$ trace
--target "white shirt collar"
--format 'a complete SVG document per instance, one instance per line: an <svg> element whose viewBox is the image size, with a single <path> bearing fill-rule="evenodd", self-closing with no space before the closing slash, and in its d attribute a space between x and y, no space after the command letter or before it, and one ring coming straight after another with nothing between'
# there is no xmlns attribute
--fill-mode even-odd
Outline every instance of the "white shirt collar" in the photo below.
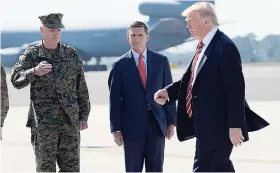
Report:
<svg viewBox="0 0 280 173"><path fill-rule="evenodd" d="M211 31L210 30L204 38L202 42L203 42L205 48L207 48L214 36L218 29L219 28L214 27Z"/></svg>
<svg viewBox="0 0 280 173"><path fill-rule="evenodd" d="M133 56L135 60L138 60L140 54L135 51L132 49L131 49ZM146 60L147 58L147 50L146 48L142 54L143 54L143 59Z"/></svg>

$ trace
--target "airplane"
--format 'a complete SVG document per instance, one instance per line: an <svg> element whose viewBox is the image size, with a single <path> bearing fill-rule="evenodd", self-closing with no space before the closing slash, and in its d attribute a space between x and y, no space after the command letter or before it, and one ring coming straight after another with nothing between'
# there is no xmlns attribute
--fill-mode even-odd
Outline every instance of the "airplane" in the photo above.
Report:
<svg viewBox="0 0 280 173"><path fill-rule="evenodd" d="M77 50L84 62L84 71L102 71L107 70L107 66L100 64L101 60L101 57L115 57L120 56L129 50L130 46L126 39L127 27L117 27L113 28L107 28L71 30L62 30L61 42L72 46ZM183 1L161 2L155 1L157 2L143 2L139 4L139 11L142 15L149 16L149 20L147 23L149 30L150 39L147 43L147 47L155 51L161 51L166 49L192 40L191 36L186 26L186 21L181 15L182 11L196 2L197 1ZM16 62L19 56L25 49L38 43L41 39L41 35L39 31L2 31L1 36L1 60L5 67L12 67ZM89 65L88 63L92 58L96 59L96 65ZM208 2L216 3L212 0Z"/></svg>

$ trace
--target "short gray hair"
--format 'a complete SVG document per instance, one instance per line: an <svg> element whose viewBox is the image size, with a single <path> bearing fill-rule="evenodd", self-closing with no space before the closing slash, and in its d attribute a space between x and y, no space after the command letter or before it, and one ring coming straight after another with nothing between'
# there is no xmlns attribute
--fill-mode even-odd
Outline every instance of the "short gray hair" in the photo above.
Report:
<svg viewBox="0 0 280 173"><path fill-rule="evenodd" d="M219 26L218 19L216 13L214 9L214 5L212 3L208 2L198 2L196 3L184 10L181 14L184 17L188 16L190 12L194 11L198 11L200 15L200 17L204 18L206 17L210 18L215 26Z"/></svg>

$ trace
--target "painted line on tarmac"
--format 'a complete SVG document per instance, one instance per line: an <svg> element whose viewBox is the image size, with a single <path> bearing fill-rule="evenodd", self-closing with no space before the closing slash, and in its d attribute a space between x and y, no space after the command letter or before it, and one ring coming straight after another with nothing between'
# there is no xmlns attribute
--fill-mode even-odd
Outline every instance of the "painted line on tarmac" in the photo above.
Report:
<svg viewBox="0 0 280 173"><path fill-rule="evenodd" d="M108 146L109 147L85 147L81 146L81 150L84 150L98 152L112 153L117 154L122 154L124 153L122 149L121 148ZM247 162L262 163L279 164L280 164L280 160L272 160L260 158L256 158L242 157L234 157L230 158L234 161L241 162ZM193 160L194 156L188 155L184 155L168 153L165 153L165 156L168 158L177 158L188 159Z"/></svg>

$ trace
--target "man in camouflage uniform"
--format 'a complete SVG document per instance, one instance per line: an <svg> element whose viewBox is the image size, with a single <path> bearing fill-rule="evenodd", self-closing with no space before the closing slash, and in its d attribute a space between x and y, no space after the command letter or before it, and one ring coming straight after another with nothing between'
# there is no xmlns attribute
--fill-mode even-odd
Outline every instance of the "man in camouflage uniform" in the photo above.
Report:
<svg viewBox="0 0 280 173"><path fill-rule="evenodd" d="M11 77L11 82L15 88L20 89L31 84L30 92L31 106L29 112L29 116L33 115L35 127L31 125L35 133L34 143L36 159L36 170L39 172L56 172L56 161L61 172L80 172L80 130L87 129L87 122L90 111L90 106L88 90L83 70L82 60L75 49L60 42L61 28L65 28L61 22L63 14L59 13L52 13L48 15L39 17L43 25L39 28L43 37L42 42L29 48L21 54L18 61L15 65Z"/></svg>
<svg viewBox="0 0 280 173"><path fill-rule="evenodd" d="M2 128L9 109L9 104L8 89L6 79L6 74L3 66L1 62L1 122L0 137L1 139L0 140L2 140Z"/></svg>

